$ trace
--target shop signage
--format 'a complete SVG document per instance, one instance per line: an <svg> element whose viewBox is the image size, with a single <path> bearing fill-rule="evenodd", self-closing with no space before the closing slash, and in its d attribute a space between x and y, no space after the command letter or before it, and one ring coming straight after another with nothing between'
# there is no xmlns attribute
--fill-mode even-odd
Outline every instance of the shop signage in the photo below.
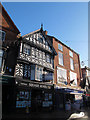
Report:
<svg viewBox="0 0 90 120"><path fill-rule="evenodd" d="M51 86L41 84L37 84L29 83L30 88L31 87L40 88L51 89Z"/></svg>
<svg viewBox="0 0 90 120"><path fill-rule="evenodd" d="M28 83L22 82L18 84L20 85L18 86L24 86L37 88L38 88L51 89L51 87L52 86L43 84L35 83Z"/></svg>

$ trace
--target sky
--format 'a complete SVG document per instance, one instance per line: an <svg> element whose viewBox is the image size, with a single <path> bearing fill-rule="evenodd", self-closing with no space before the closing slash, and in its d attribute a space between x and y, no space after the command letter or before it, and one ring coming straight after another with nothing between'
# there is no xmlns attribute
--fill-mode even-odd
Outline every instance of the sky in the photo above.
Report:
<svg viewBox="0 0 90 120"><path fill-rule="evenodd" d="M88 2L44 2L46 3L42 2L3 2L2 4L19 30L20 30L22 36L23 35L29 33L38 29L40 29L41 25L42 22L43 24L43 29L48 31L48 35L54 36L55 37L71 48L75 51L80 55L80 61L84 61L85 64L83 65L87 66L88 64ZM85 67L81 65L83 64L80 65L83 67Z"/></svg>

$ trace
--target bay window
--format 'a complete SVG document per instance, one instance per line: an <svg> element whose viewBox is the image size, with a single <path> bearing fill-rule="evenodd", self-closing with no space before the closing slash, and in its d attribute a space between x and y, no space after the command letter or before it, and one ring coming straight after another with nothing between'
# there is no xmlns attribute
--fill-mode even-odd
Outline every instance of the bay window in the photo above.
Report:
<svg viewBox="0 0 90 120"><path fill-rule="evenodd" d="M42 81L43 77L43 73L42 75L43 71L43 68L38 66L36 68L36 80Z"/></svg>
<svg viewBox="0 0 90 120"><path fill-rule="evenodd" d="M25 64L24 67L23 73L24 71L23 76L25 78L30 79L30 65Z"/></svg>

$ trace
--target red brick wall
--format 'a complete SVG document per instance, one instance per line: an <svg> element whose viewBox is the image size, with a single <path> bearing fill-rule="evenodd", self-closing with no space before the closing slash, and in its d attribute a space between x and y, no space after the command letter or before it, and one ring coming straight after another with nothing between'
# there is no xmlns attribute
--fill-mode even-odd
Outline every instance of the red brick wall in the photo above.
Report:
<svg viewBox="0 0 90 120"><path fill-rule="evenodd" d="M59 63L58 59L59 61L58 56L59 55L55 56L54 63L54 70L55 68L54 73L54 82L57 83L57 67L56 66L64 68L67 70L67 82L70 83L70 74L69 76L70 72L71 71L77 73L77 79L78 79L77 83L79 86L80 82L80 66L79 55L74 52L73 53L74 67L75 68L74 71L70 69L70 59L69 52L69 48L63 45L62 44L63 48L63 52L62 52L63 54L64 66L59 65ZM61 52L59 49L58 51L58 45L59 41L56 41L54 37L53 40L53 46L57 53L60 51Z"/></svg>
<svg viewBox="0 0 90 120"><path fill-rule="evenodd" d="M16 27L11 19L4 8L3 7L3 6L0 5L0 9L2 7L2 13L0 10L0 29L4 31L5 31L6 34L5 39L6 40L10 40L11 41L16 40L17 36L19 32L19 31Z"/></svg>

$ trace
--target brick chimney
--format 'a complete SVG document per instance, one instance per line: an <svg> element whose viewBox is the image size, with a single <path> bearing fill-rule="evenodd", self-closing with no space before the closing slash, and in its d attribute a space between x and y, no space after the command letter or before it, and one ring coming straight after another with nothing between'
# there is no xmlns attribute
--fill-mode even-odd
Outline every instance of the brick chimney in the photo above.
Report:
<svg viewBox="0 0 90 120"><path fill-rule="evenodd" d="M45 30L45 34L46 36L48 32Z"/></svg>

